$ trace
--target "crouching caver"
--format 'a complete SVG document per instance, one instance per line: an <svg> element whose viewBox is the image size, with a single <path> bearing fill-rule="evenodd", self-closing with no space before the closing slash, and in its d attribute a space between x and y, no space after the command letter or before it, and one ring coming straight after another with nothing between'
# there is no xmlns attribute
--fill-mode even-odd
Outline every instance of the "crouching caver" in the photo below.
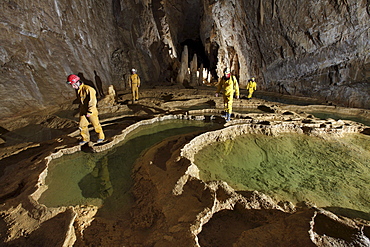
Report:
<svg viewBox="0 0 370 247"><path fill-rule="evenodd" d="M84 84L77 75L72 74L67 77L67 83L77 90L77 93L80 104L80 108L79 127L81 131L82 140L79 145L82 145L90 141L90 136L88 128L89 122L94 126L95 131L98 135L97 143L103 142L105 137L104 133L101 126L99 122L97 106L96 92L94 88Z"/></svg>
<svg viewBox="0 0 370 247"><path fill-rule="evenodd" d="M231 73L229 69L225 69L224 75L218 85L216 95L215 93L216 98L222 89L223 93L223 96L225 116L226 121L230 121L231 114L232 112L232 107L234 94L234 92L237 99L239 98L239 86L235 76L231 76Z"/></svg>

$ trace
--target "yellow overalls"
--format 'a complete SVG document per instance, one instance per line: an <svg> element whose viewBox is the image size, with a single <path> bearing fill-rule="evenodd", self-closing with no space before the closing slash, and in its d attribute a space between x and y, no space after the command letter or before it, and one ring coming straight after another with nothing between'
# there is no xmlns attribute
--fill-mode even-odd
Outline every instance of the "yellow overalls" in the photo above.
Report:
<svg viewBox="0 0 370 247"><path fill-rule="evenodd" d="M239 86L235 76L230 76L230 78L227 78L223 77L218 85L217 89L217 93L218 93L223 89L224 110L225 112L231 114L232 112L232 108L234 92L237 97L239 96Z"/></svg>
<svg viewBox="0 0 370 247"><path fill-rule="evenodd" d="M247 97L248 99L252 98L253 93L256 89L256 82L252 80L249 80L249 81L246 88L247 89L249 93Z"/></svg>
<svg viewBox="0 0 370 247"><path fill-rule="evenodd" d="M89 120L94 128L96 133L98 134L98 139L104 140L105 136L101 126L99 122L97 106L96 92L94 88L84 84L82 84L78 90L78 95L80 103L80 118L79 127L81 131L82 140L88 142L90 141L90 135L88 130ZM85 115L91 115L88 117Z"/></svg>
<svg viewBox="0 0 370 247"><path fill-rule="evenodd" d="M136 73L131 75L130 74L129 83L130 88L131 86L132 94L132 100L134 101L139 99L139 92L138 88L140 87L140 78Z"/></svg>

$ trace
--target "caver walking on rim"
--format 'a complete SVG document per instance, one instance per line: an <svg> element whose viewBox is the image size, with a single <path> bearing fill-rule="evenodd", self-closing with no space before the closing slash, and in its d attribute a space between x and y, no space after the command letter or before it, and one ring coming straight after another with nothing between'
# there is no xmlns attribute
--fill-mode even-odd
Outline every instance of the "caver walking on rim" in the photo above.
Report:
<svg viewBox="0 0 370 247"><path fill-rule="evenodd" d="M253 77L249 80L248 81L248 85L247 83L246 89L248 90L248 94L247 98L249 101L252 97L253 93L256 89L256 87L257 85L254 77Z"/></svg>
<svg viewBox="0 0 370 247"><path fill-rule="evenodd" d="M82 145L90 141L90 136L88 128L89 122L94 126L95 131L98 135L97 143L103 142L105 137L101 126L99 122L97 106L96 92L94 88L84 84L77 75L72 74L67 77L67 83L77 90L77 93L80 104L80 108L79 127L81 131L82 141L79 143Z"/></svg>
<svg viewBox="0 0 370 247"><path fill-rule="evenodd" d="M216 98L222 89L223 93L224 108L226 121L230 121L230 117L232 112L232 108L234 93L237 99L239 98L239 86L235 76L231 76L231 73L229 69L225 69L224 75L218 85L217 90L215 96L216 94Z"/></svg>
<svg viewBox="0 0 370 247"><path fill-rule="evenodd" d="M129 78L129 85L132 91L132 101L138 101L139 97L139 96L140 78L137 73L137 70L133 68L131 71L132 73Z"/></svg>

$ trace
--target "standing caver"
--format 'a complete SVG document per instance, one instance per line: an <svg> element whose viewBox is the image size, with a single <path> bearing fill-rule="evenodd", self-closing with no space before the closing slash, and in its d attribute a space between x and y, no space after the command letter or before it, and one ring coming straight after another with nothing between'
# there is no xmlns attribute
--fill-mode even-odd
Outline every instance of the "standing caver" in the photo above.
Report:
<svg viewBox="0 0 370 247"><path fill-rule="evenodd" d="M229 69L225 69L224 75L218 85L217 90L215 96L217 97L221 90L223 91L223 95L224 107L225 114L224 116L226 120L226 121L230 121L230 116L231 118L233 99L235 93L236 98L239 99L239 86L235 76L231 76L231 73Z"/></svg>
<svg viewBox="0 0 370 247"><path fill-rule="evenodd" d="M81 131L82 141L79 143L82 145L90 141L90 136L88 128L89 122L94 126L95 131L98 135L97 143L103 142L105 137L101 126L99 122L97 106L96 92L95 89L90 86L84 84L77 75L72 74L67 77L67 83L77 90L77 94L79 99L80 107L79 127Z"/></svg>

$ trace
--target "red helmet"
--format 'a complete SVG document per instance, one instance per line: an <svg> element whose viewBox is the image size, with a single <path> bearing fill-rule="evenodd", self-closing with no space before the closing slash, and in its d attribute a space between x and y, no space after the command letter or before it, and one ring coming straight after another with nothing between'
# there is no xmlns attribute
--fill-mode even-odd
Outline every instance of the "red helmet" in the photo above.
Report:
<svg viewBox="0 0 370 247"><path fill-rule="evenodd" d="M73 84L79 81L81 79L76 75L72 74L68 76L67 81L68 84Z"/></svg>

